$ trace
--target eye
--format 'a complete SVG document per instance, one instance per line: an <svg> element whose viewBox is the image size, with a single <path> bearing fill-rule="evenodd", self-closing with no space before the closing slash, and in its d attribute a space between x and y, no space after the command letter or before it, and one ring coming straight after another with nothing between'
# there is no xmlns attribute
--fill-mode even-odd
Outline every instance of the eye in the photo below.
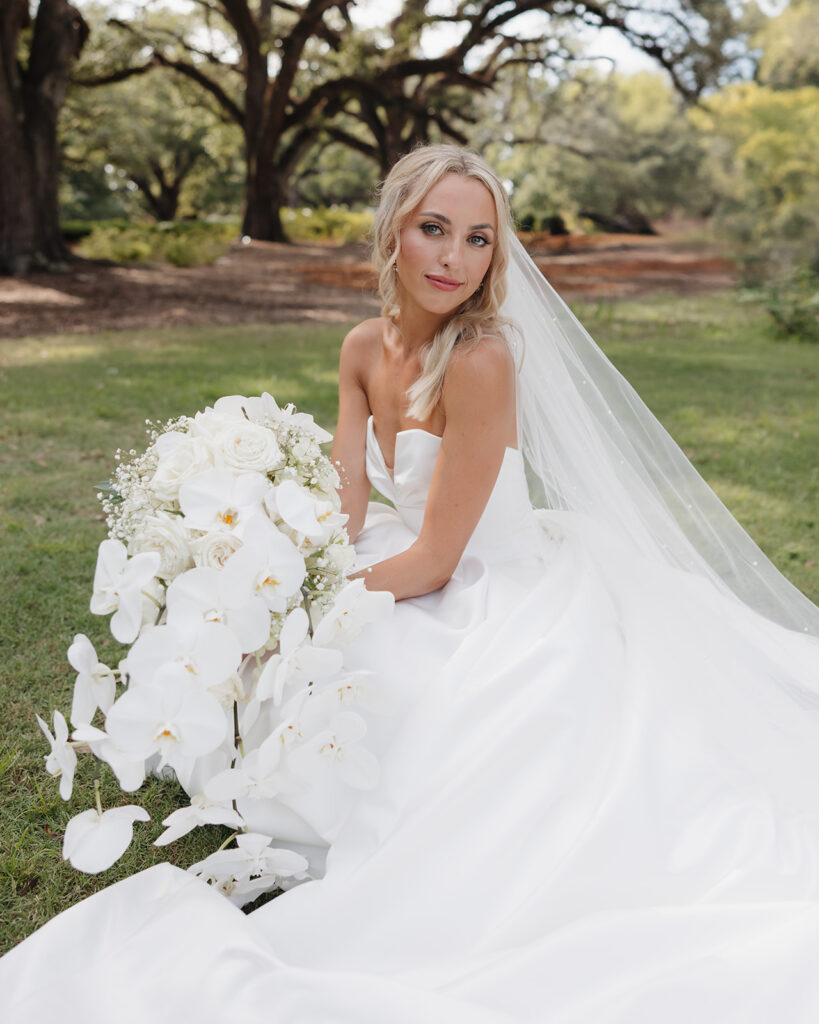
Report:
<svg viewBox="0 0 819 1024"><path fill-rule="evenodd" d="M442 231L440 225L434 222L428 222L423 224L421 228L424 232L432 234ZM427 230L431 228L436 230L432 232L430 232Z"/></svg>
<svg viewBox="0 0 819 1024"><path fill-rule="evenodd" d="M479 248L490 244L488 239L482 235L476 234L471 236L470 237L469 241L476 241L476 239L479 244Z"/></svg>

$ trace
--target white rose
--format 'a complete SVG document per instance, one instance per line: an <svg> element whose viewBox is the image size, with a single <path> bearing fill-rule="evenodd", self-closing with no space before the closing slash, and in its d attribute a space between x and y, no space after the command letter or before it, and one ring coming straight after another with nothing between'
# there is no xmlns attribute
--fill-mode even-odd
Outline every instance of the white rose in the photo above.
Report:
<svg viewBox="0 0 819 1024"><path fill-rule="evenodd" d="M152 491L162 500L177 501L181 484L191 477L211 467L212 461L207 444L200 438L177 434L182 439L170 448L158 445L163 439L158 439L157 446L160 453L159 463L150 484Z"/></svg>
<svg viewBox="0 0 819 1024"><path fill-rule="evenodd" d="M278 468L283 464L284 459L273 431L260 425L246 421L233 421L229 427L221 432L219 436L220 451L226 465L244 472L267 472Z"/></svg>
<svg viewBox="0 0 819 1024"><path fill-rule="evenodd" d="M128 553L132 555L153 550L160 555L160 564L157 574L161 579L170 580L194 565L188 538L180 517L159 511L146 518L139 530L129 542Z"/></svg>
<svg viewBox="0 0 819 1024"><path fill-rule="evenodd" d="M242 542L233 532L225 530L211 530L192 544L194 561L197 566L221 569L232 555L242 547Z"/></svg>

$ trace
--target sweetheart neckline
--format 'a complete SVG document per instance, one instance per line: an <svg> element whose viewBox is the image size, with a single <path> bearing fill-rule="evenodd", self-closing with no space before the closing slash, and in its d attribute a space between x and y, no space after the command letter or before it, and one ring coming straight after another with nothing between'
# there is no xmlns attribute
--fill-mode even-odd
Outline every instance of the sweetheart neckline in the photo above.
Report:
<svg viewBox="0 0 819 1024"><path fill-rule="evenodd" d="M381 446L375 433L374 424L374 418L371 413L368 418L368 427L372 435L374 443L379 453L383 466L391 477L395 471L395 453L394 456L394 462L392 468L388 465ZM420 433L442 442L442 437L422 428L406 428L396 432L395 438L396 442L401 435L412 433Z"/></svg>
<svg viewBox="0 0 819 1024"><path fill-rule="evenodd" d="M369 432L372 436L374 444L377 450L384 468L392 479L395 471L395 453L393 466L389 466L386 461L383 451L375 433L374 424L374 417L370 413L367 423ZM442 441L442 437L422 428L406 428L395 433L396 443L399 437L406 434L415 433L423 434L438 441ZM520 449L506 444L504 455L508 452L520 453Z"/></svg>

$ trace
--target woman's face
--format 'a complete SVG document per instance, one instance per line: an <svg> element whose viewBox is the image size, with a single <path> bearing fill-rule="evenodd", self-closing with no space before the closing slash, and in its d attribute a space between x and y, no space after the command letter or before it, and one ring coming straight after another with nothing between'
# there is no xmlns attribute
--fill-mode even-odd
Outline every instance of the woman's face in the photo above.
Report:
<svg viewBox="0 0 819 1024"><path fill-rule="evenodd" d="M408 299L427 311L444 316L452 312L478 289L491 263L497 235L497 218L494 200L488 188L476 179L450 173L433 186L401 226L400 245L396 262L400 300L403 307Z"/></svg>

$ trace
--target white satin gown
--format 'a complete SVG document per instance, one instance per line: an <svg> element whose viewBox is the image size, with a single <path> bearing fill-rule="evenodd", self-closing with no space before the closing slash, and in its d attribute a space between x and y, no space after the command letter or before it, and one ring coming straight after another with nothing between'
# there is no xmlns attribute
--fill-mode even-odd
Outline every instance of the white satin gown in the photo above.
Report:
<svg viewBox="0 0 819 1024"><path fill-rule="evenodd" d="M171 866L152 867L65 911L0 961L0 1018L6 1024L113 1022L291 1024L814 1024L819 1018L819 713L785 693L787 685L819 671L819 641L774 625L696 577L639 558L594 521L574 513L531 510L520 452L507 448L493 494L452 580L441 591L399 603L391 620L371 624L346 652L347 664L375 668L393 712L369 717L367 744L382 762L377 788L295 798L281 828L314 855L329 846L324 877L301 884L247 916L199 880ZM357 547L362 566L404 549L418 532L441 439L418 429L397 435L394 475L387 468L369 422L366 470L373 485L396 506L372 505Z"/></svg>

